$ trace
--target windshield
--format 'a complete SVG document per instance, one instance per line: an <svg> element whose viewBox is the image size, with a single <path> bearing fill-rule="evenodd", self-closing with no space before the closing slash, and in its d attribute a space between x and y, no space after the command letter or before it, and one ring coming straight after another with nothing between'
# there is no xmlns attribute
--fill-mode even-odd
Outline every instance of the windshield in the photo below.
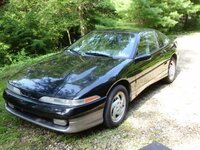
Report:
<svg viewBox="0 0 200 150"><path fill-rule="evenodd" d="M95 31L88 34L82 38L80 39L68 48L70 50L89 55L102 56L112 57L129 58L133 50L133 46L136 38L135 34L131 33L119 32L110 31L102 32Z"/></svg>

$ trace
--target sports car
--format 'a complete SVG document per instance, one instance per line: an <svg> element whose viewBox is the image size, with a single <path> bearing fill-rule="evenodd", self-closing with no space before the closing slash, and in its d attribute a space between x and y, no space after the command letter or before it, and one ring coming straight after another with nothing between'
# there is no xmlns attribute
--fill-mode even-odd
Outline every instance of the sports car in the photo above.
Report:
<svg viewBox="0 0 200 150"><path fill-rule="evenodd" d="M73 133L85 130L100 124L104 124L108 128L114 128L120 125L125 118L128 106L131 101L146 88L150 85L162 79L167 83L173 82L176 76L177 57L176 46L175 42L159 31L152 29L106 29L102 30L96 30L89 33L78 40L62 52L55 54L20 71L12 76L8 83L3 95L6 102L5 107L7 111L16 116L38 125L57 131L67 133Z"/></svg>

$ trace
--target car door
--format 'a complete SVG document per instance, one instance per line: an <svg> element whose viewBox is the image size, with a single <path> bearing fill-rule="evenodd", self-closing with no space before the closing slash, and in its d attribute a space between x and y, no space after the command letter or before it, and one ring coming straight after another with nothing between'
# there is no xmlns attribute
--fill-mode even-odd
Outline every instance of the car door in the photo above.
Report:
<svg viewBox="0 0 200 150"><path fill-rule="evenodd" d="M141 33L140 34L140 40L138 44L135 61L135 67L136 75L135 82L136 90L137 94L138 94L148 86L153 83L159 80L162 72L162 67L160 66L161 62L162 52L160 51L158 42L154 31L149 31Z"/></svg>

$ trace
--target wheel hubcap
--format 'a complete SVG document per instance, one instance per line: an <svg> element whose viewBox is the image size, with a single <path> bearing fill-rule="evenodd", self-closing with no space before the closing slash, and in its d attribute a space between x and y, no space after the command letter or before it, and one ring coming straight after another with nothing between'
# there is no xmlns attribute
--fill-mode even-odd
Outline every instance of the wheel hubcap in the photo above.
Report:
<svg viewBox="0 0 200 150"><path fill-rule="evenodd" d="M169 67L169 79L172 80L174 79L176 71L176 66L174 61L171 61Z"/></svg>
<svg viewBox="0 0 200 150"><path fill-rule="evenodd" d="M113 99L111 107L111 117L113 122L117 122L120 121L123 116L125 112L126 102L126 98L124 93L122 92L118 92Z"/></svg>

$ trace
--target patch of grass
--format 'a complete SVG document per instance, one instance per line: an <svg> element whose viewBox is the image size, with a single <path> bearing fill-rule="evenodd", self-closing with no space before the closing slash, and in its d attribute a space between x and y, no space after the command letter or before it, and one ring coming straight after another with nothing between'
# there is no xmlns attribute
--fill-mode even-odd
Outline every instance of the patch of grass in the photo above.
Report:
<svg viewBox="0 0 200 150"><path fill-rule="evenodd" d="M21 124L22 120L9 114L5 109L4 107L5 103L3 97L2 98L3 92L4 88L5 89L7 82L12 75L16 73L20 70L35 63L36 62L41 61L45 58L50 56L54 54L47 54L49 55L42 56L35 58L27 60L24 62L18 62L17 64L13 64L9 66L6 66L2 68L0 68L0 96L0 119L1 117L0 126L0 149L16 149L21 148L17 146L20 145L21 141L19 140L25 135L19 129L21 128ZM36 137L33 137L33 141L29 142L28 141L28 145L35 141L35 143L39 144L40 138ZM27 146L23 145L21 146L25 146L25 147Z"/></svg>

